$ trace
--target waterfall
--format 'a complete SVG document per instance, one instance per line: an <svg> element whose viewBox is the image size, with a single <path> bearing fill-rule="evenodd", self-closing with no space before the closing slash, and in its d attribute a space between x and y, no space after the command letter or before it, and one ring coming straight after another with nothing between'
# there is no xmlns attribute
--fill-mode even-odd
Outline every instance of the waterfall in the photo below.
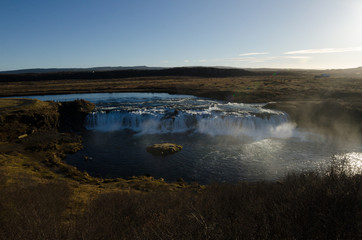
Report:
<svg viewBox="0 0 362 240"><path fill-rule="evenodd" d="M219 135L223 135L260 137L264 136L273 137L289 137L293 134L294 124L290 123L287 114L280 112L274 113L265 113L260 116L252 113L232 114L219 111L190 111L186 110L168 111L158 111L146 109L141 109L137 111L116 110L112 111L97 111L87 116L85 127L90 130L105 131L118 131L127 129L142 134L156 134L193 132L211 135L212 136Z"/></svg>

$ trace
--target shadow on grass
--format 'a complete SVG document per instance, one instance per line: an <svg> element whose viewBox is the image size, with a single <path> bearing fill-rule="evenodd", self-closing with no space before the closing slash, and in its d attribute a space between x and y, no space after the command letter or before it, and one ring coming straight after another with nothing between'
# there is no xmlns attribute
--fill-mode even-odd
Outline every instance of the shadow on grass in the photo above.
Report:
<svg viewBox="0 0 362 240"><path fill-rule="evenodd" d="M71 190L65 182L50 182L47 184L39 184L33 185L28 183L26 187L14 188L15 187L5 188L1 188L0 199L0 239L64 239L68 237L68 230L64 221L63 215L67 207L71 194Z"/></svg>
<svg viewBox="0 0 362 240"><path fill-rule="evenodd" d="M314 173L290 174L281 183L270 182L227 184L213 184L200 191L186 189L178 191L134 192L116 192L99 194L95 199L89 201L83 212L78 214L67 223L64 218L64 212L69 203L70 189L65 182L55 182L11 190L2 189L0 197L0 239L7 239L198 239L360 239L362 232L362 175L353 175L335 162L326 174Z"/></svg>

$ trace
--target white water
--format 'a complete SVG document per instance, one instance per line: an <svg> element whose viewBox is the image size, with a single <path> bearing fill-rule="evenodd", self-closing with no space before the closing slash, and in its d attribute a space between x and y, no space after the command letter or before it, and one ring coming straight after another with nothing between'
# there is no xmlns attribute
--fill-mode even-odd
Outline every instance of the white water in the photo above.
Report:
<svg viewBox="0 0 362 240"><path fill-rule="evenodd" d="M287 138L296 135L295 125L290 121L286 113L264 109L262 104L248 104L228 103L190 97L178 99L162 99L139 102L135 101L132 106L130 103L115 103L111 106L107 105L105 106L99 105L96 111L87 116L85 125L87 129L106 132L117 131L128 129L141 135L146 134L198 133L206 134L212 136L228 136L241 137L245 136L257 139L273 137L280 138Z"/></svg>

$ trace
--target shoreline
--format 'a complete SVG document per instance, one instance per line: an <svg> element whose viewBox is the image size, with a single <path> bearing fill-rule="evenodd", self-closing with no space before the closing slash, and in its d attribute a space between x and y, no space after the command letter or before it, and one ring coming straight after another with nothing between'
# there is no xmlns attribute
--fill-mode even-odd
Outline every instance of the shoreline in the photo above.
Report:
<svg viewBox="0 0 362 240"><path fill-rule="evenodd" d="M29 177L33 181L40 182L52 180L60 180L69 182L77 185L84 184L97 188L101 186L106 189L111 189L149 191L164 189L173 190L185 188L196 189L202 188L202 186L181 181L177 182L167 182L162 178L156 179L151 176L138 176L126 178L103 178L90 176L87 172L83 172L64 161L66 155L74 153L82 149L82 138L80 133L83 131L83 124L85 116L96 107L92 103L82 100L77 100L69 102L62 102L44 101L28 99L0 99L0 172L5 172L11 180L17 182L19 178L23 178L19 174Z"/></svg>
<svg viewBox="0 0 362 240"><path fill-rule="evenodd" d="M79 182L95 184L114 182L126 181L131 179L118 178L104 179L97 177L93 177L85 172L83 173L64 161L66 154L75 153L83 148L81 136L85 116L93 109L95 105L83 100L79 100L68 102L59 102L24 99L0 99L0 112L2 116L0 122L2 126L0 129L0 154L4 154L11 153L7 157L16 155L32 157L40 154L45 168L61 168L61 174ZM291 116L299 125L298 127L307 128L311 130L318 131L323 134L341 138L346 140L354 138L355 140L362 141L361 129L357 122L350 116L342 106L335 105L334 102L313 103L309 105L304 102L289 102L279 103L275 102L266 104L266 108L282 110L288 112ZM162 179L156 179L139 176L134 179L144 179L141 181L154 181L177 188L190 186L190 183L182 182L167 182ZM313 116L313 121L318 121L316 124L306 120L307 116ZM301 106L306 110L302 113L298 110ZM329 112L331 105L336 108ZM323 113L323 109L327 109L328 111ZM328 123L325 121L327 116ZM7 119L11 119L10 123Z"/></svg>

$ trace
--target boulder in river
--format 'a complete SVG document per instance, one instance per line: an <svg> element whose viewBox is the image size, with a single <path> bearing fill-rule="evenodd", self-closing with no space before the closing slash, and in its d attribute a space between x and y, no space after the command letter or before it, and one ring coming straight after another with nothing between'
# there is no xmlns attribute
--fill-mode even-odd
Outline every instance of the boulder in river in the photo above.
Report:
<svg viewBox="0 0 362 240"><path fill-rule="evenodd" d="M158 155L165 156L180 151L183 147L180 145L179 145L172 143L162 143L160 144L154 144L150 146L147 147L147 152L149 152L153 154L154 155Z"/></svg>

